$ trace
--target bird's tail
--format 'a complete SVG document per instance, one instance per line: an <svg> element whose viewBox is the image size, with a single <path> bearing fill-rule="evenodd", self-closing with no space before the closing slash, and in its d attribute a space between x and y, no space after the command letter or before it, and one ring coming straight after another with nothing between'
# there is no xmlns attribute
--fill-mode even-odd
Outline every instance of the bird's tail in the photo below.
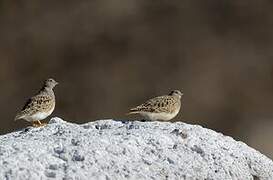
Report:
<svg viewBox="0 0 273 180"><path fill-rule="evenodd" d="M139 109L135 108L130 109L130 112L128 113L125 114L127 115L138 114L139 113Z"/></svg>
<svg viewBox="0 0 273 180"><path fill-rule="evenodd" d="M18 121L17 120L22 118L22 114L20 113L19 113L15 116L14 121Z"/></svg>

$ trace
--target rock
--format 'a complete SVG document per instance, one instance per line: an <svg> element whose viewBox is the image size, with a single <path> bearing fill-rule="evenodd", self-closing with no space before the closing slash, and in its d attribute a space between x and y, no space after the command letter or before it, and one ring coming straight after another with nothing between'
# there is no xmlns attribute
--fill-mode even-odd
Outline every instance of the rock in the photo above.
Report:
<svg viewBox="0 0 273 180"><path fill-rule="evenodd" d="M8 134L0 136L0 179L6 180L27 179L33 180L42 179L79 179L83 180L96 179L114 180L127 179L164 179L191 180L195 179L202 180L266 180L273 179L273 163L270 159L243 143L236 141L229 137L197 125L190 125L180 122L173 123L167 122L135 122L108 120L101 120L80 125L67 122L59 118L53 118L47 126L38 128L29 128Z"/></svg>

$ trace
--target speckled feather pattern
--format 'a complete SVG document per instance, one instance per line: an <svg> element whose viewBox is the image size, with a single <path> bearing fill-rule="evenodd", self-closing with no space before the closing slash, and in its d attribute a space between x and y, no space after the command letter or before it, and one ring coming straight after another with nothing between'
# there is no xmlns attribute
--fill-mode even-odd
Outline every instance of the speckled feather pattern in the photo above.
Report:
<svg viewBox="0 0 273 180"><path fill-rule="evenodd" d="M26 115L30 116L38 112L47 112L51 110L55 105L55 97L53 91L51 90L52 92L43 91L41 92L37 95L29 99L25 105L20 113L21 116Z"/></svg>
<svg viewBox="0 0 273 180"><path fill-rule="evenodd" d="M54 87L58 84L55 80L51 79L47 79L49 80L46 80L42 88L39 92L39 93L29 99L26 103L21 111L16 115L15 120L20 119L24 119L28 121L37 121L41 120L45 118L52 113L55 107L55 96L53 90Z"/></svg>
<svg viewBox="0 0 273 180"><path fill-rule="evenodd" d="M167 95L165 96L161 96L151 99L140 105L135 108L130 109L130 112L144 112L159 113L163 112L168 113L172 113L179 108L180 108L181 102L179 98L174 96Z"/></svg>

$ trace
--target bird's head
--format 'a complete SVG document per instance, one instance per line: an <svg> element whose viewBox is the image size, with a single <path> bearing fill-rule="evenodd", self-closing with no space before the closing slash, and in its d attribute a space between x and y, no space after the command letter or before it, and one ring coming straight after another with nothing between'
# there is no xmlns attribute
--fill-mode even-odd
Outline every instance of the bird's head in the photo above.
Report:
<svg viewBox="0 0 273 180"><path fill-rule="evenodd" d="M177 90L175 90L171 91L171 93L169 95L178 97L180 100L181 98L183 95L183 93L181 91Z"/></svg>
<svg viewBox="0 0 273 180"><path fill-rule="evenodd" d="M46 80L44 84L46 85L44 86L49 88L52 89L59 83L57 82L52 78L50 78Z"/></svg>

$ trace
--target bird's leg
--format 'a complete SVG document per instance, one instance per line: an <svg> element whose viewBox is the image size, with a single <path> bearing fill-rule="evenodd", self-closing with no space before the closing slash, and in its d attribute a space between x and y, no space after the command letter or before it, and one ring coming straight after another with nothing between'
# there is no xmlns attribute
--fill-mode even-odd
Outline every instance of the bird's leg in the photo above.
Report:
<svg viewBox="0 0 273 180"><path fill-rule="evenodd" d="M46 123L41 123L39 119L38 122L39 123L38 126L39 127L46 125Z"/></svg>
<svg viewBox="0 0 273 180"><path fill-rule="evenodd" d="M39 126L36 122L38 121L32 121L32 126L34 127L38 127Z"/></svg>
<svg viewBox="0 0 273 180"><path fill-rule="evenodd" d="M39 120L37 121L39 126L42 126L42 124Z"/></svg>
<svg viewBox="0 0 273 180"><path fill-rule="evenodd" d="M46 123L41 123L40 120L36 120L38 121L33 121L32 124L33 127L40 127L46 125Z"/></svg>

